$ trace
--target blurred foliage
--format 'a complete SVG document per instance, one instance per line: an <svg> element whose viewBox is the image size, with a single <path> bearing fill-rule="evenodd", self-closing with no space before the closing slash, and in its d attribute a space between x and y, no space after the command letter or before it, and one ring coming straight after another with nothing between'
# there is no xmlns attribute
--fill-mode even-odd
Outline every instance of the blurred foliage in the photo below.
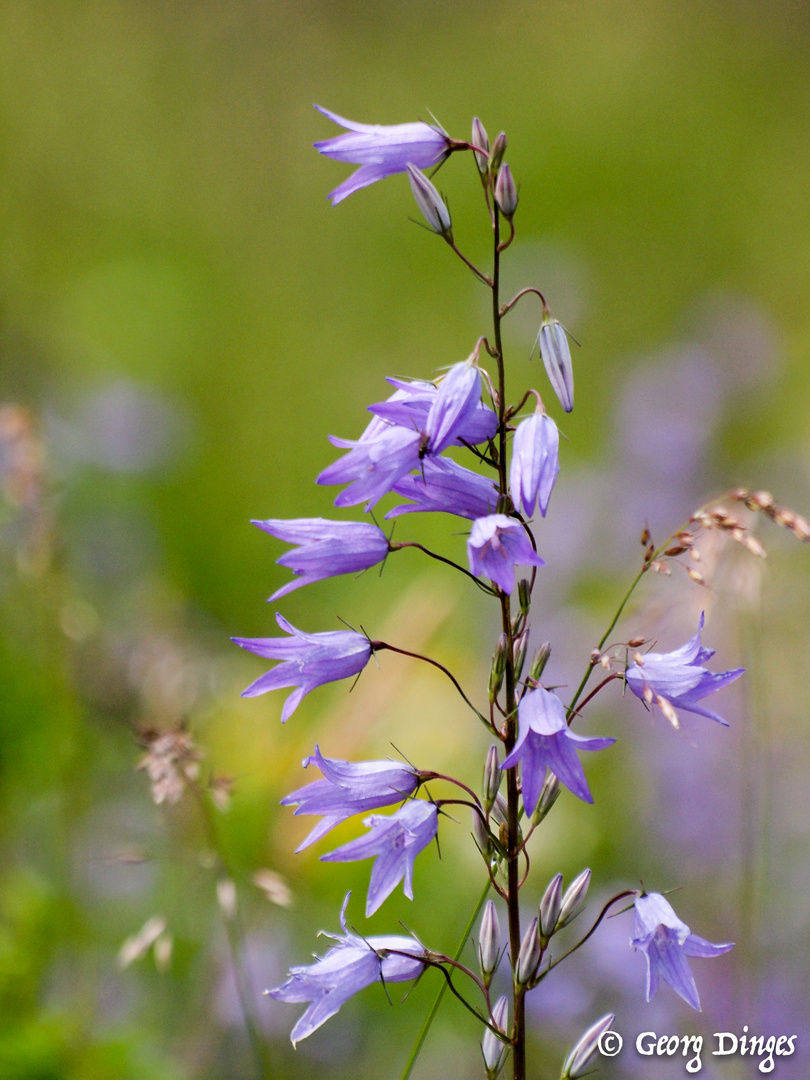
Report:
<svg viewBox="0 0 810 1080"><path fill-rule="evenodd" d="M250 1077L252 1066L214 883L225 871L236 881L255 1002L276 1077L398 1075L436 985L429 975L400 1010L370 991L293 1054L286 1037L295 1012L257 996L314 949L317 929L337 930L340 897L352 887L357 915L368 865L320 867L314 855L292 856L304 829L277 806L318 739L332 756L385 756L392 740L411 758L476 781L485 741L438 678L392 656L367 672L350 698L341 684L315 693L282 731L280 695L240 702L238 693L260 670L226 638L274 632L264 598L285 579L277 546L246 524L250 518L330 515L333 494L311 480L334 456L325 434L354 435L390 373L423 377L467 354L488 318L482 290L440 244L407 222L416 213L403 177L375 185L333 210L324 196L347 172L314 154L309 144L336 131L311 108L313 101L365 122L398 123L433 112L460 139L476 113L493 136L503 125L521 197L509 283L538 285L576 338L577 411L565 419L564 469L549 519L549 551L581 550L584 566L549 591L561 682L573 680L620 593L660 479L641 478L650 462L683 473L680 402L701 404L698 462L665 507L672 529L707 495L739 483L767 486L810 509L810 199L810 9L794 0L548 0L544 3L253 2L160 4L150 0L4 0L0 15L0 402L6 402L0 519L0 821L0 1077L18 1080ZM704 912L697 931L719 941L741 928L737 980L724 1022L748 1022L746 1007L794 1023L780 1005L799 985L795 959L807 944L807 801L802 771L810 756L799 680L807 648L808 556L779 542L760 591L745 568L714 593L738 605L741 630L715 622L729 668L741 654L755 668L727 744L698 728L688 736L731 786L718 794L689 788L696 752L654 724L634 730L631 752L588 763L599 814L565 799L551 820L537 875L592 866L603 890L644 873L665 886L695 882L684 909ZM483 602L407 551L376 573L298 591L283 606L293 624L332 629L337 615L438 655L473 686L495 635ZM419 860L416 905L394 897L371 923L376 934L403 920L430 943L450 950L480 887L481 866L455 837ZM208 829L191 794L156 808L138 764L146 733L187 723L205 754L201 777L235 781L231 807ZM625 989L641 1010L642 969L624 960L629 986L613 989L609 964L596 972L606 987L568 1011L544 998L553 1033L537 1024L536 1076L552 1077L567 1044ZM448 1002L414 1076L479 1075L475 1023ZM488 242L470 162L459 155L439 172L462 248L484 261ZM645 612L671 648L704 599L659 581ZM120 945L156 913L166 918L174 948L168 971L156 971L152 952L122 971L115 964ZM528 303L509 323L510 381L516 391L539 377L528 355L539 315ZM290 911L268 902L251 878L267 866L289 880L297 901ZM673 425L662 440L617 450L654 407ZM464 539L431 520L419 533L461 557ZM599 714L600 729L618 728L625 707ZM648 763L661 738L673 770ZM701 971L709 995L723 977ZM688 612L673 631L663 615ZM673 355L693 358L673 376Z"/></svg>

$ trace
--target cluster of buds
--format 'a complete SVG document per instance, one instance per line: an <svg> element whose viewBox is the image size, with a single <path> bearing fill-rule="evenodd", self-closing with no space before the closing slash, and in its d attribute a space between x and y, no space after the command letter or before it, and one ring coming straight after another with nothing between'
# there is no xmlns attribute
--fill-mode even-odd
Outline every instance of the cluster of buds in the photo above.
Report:
<svg viewBox="0 0 810 1080"><path fill-rule="evenodd" d="M517 985L528 988L536 984L539 965L552 937L576 918L581 911L590 885L591 871L586 868L563 893L563 874L557 873L549 883L540 902L537 917L533 919L522 940L515 975Z"/></svg>

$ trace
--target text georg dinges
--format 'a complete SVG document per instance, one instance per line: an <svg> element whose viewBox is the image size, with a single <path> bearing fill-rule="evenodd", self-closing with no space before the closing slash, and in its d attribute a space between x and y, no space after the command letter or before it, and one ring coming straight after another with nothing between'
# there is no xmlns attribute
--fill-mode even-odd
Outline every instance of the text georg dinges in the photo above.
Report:
<svg viewBox="0 0 810 1080"><path fill-rule="evenodd" d="M717 1047L711 1051L712 1056L744 1056L758 1059L758 1070L763 1073L769 1073L774 1069L776 1057L788 1057L794 1053L797 1036L775 1036L749 1035L747 1024L740 1035L729 1032L714 1033L712 1037ZM680 1055L688 1059L684 1065L689 1073L698 1073L702 1067L703 1036L693 1035L658 1035L653 1032L643 1032L638 1035L635 1045L636 1050L641 1056L659 1057Z"/></svg>

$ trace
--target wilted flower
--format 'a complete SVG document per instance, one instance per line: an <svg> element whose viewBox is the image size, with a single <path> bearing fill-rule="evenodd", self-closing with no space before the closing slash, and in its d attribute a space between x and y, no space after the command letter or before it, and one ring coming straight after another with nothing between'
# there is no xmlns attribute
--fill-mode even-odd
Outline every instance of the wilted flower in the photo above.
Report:
<svg viewBox="0 0 810 1080"><path fill-rule="evenodd" d="M699 705L700 699L734 681L744 673L742 668L720 673L711 673L700 664L714 655L715 651L701 646L701 634L704 624L704 613L701 613L697 634L681 648L668 653L649 652L628 667L626 673L627 684L636 696L649 702L656 701L663 709L667 706L708 717L728 727L728 722L716 713Z"/></svg>
<svg viewBox="0 0 810 1080"><path fill-rule="evenodd" d="M650 1001L658 989L659 975L693 1008L700 1010L699 995L686 957L711 958L725 954L734 947L733 943L713 944L692 933L689 927L678 918L668 901L659 893L637 895L635 902L634 932L630 942L633 948L644 952L647 963L646 1001Z"/></svg>
<svg viewBox="0 0 810 1080"><path fill-rule="evenodd" d="M403 890L408 899L413 899L412 875L416 856L436 837L438 813L435 804L424 800L410 800L400 809L389 816L371 815L363 822L370 830L369 834L348 843L322 857L322 861L347 862L377 857L372 869L366 907L366 916L371 917L403 878Z"/></svg>
<svg viewBox="0 0 810 1080"><path fill-rule="evenodd" d="M431 230L442 236L446 240L452 244L453 236L451 218L447 207L442 197L432 183L416 168L411 164L407 164L407 171L413 195L418 206L426 220Z"/></svg>
<svg viewBox="0 0 810 1080"><path fill-rule="evenodd" d="M284 520L280 519L256 520L251 522L270 535L287 542L301 545L279 557L277 563L290 568L298 579L277 589L268 600L273 601L302 586L338 575L366 570L384 560L389 550L388 540L380 528L372 523L343 522L317 518Z"/></svg>
<svg viewBox="0 0 810 1080"><path fill-rule="evenodd" d="M542 323L538 336L538 343L542 360L551 383L561 405L566 412L572 412L574 399L573 372L571 355L565 330L558 321L550 318Z"/></svg>
<svg viewBox="0 0 810 1080"><path fill-rule="evenodd" d="M324 816L296 850L301 851L325 835L334 827L354 815L389 806L412 795L419 785L419 774L412 766L391 761L376 761L352 763L336 759L324 758L316 745L315 753L304 761L304 767L313 764L323 772L323 779L315 781L295 791L281 800L282 805L296 805L295 814L314 814Z"/></svg>
<svg viewBox="0 0 810 1080"><path fill-rule="evenodd" d="M359 169L329 194L332 204L336 205L350 194L379 180L399 172L404 172L409 163L422 170L440 163L450 152L451 140L441 129L420 121L398 125L367 125L347 120L319 106L315 106L323 115L349 131L343 134L313 144L319 152L335 160L360 165Z"/></svg>
<svg viewBox="0 0 810 1080"><path fill-rule="evenodd" d="M531 516L537 502L542 516L546 515L550 496L559 472L558 452L559 446L559 432L553 420L543 412L537 412L520 423L515 433L510 471L510 493L515 507L522 510L526 516Z"/></svg>
<svg viewBox="0 0 810 1080"><path fill-rule="evenodd" d="M154 802L159 805L165 801L173 804L179 801L188 783L196 781L199 775L199 763L203 756L202 752L196 747L189 732L181 730L164 732L150 732L145 736L148 748L136 766L137 770L145 770L149 778Z"/></svg>
<svg viewBox="0 0 810 1080"><path fill-rule="evenodd" d="M502 514L492 514L474 521L467 545L469 564L472 573L490 578L504 593L511 593L515 586L515 565L544 566L545 562L534 550L522 524Z"/></svg>
<svg viewBox="0 0 810 1080"><path fill-rule="evenodd" d="M343 935L329 935L336 943L323 958L308 966L290 968L290 977L279 987L265 992L276 1000L294 1003L309 1002L308 1007L292 1029L291 1038L293 1045L311 1034L338 1011L351 996L378 981L387 983L407 981L418 978L424 968L424 948L411 937L397 935L361 937L347 930L345 916L349 896L346 896L340 916Z"/></svg>
<svg viewBox="0 0 810 1080"><path fill-rule="evenodd" d="M567 725L564 705L557 696L541 687L526 694L521 700L518 710L518 738L512 751L502 764L502 769L509 769L521 761L522 795L527 814L532 814L539 799L547 768L579 798L589 803L593 802L576 750L601 750L613 744L616 739L603 737L589 738L574 734Z"/></svg>
<svg viewBox="0 0 810 1080"><path fill-rule="evenodd" d="M278 613L275 620L284 632L292 636L288 639L279 638L231 639L239 646L262 657L281 660L279 665L260 677L242 692L243 697L257 696L271 690L293 686L298 687L287 699L282 710L281 721L286 722L306 694L322 684L358 675L363 669L371 656L371 643L365 636L353 631L338 631L308 634L296 629Z"/></svg>

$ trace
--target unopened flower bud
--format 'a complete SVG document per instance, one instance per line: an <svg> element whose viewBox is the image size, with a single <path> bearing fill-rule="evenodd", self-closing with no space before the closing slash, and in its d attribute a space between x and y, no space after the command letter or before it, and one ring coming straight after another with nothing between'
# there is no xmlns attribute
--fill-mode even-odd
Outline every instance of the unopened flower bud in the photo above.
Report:
<svg viewBox="0 0 810 1080"><path fill-rule="evenodd" d="M488 1027L482 1039L481 1047L487 1076L487 1080L495 1080L504 1064L509 1046L496 1036ZM492 1016L495 1026L506 1034L506 1028L508 1021L508 1001L506 996L501 996L497 1001L492 1011Z"/></svg>
<svg viewBox="0 0 810 1080"><path fill-rule="evenodd" d="M528 579L523 578L518 581L518 594L520 610L524 617L528 617L531 605L531 585Z"/></svg>
<svg viewBox="0 0 810 1080"><path fill-rule="evenodd" d="M564 1063L561 1080L577 1080L588 1072L596 1060L599 1051L601 1038L611 1027L615 1019L615 1015L611 1013L601 1018L584 1033L569 1054Z"/></svg>
<svg viewBox="0 0 810 1080"><path fill-rule="evenodd" d="M484 809L486 813L490 812L497 797L502 777L497 746L492 745L487 754L484 768L483 787Z"/></svg>
<svg viewBox="0 0 810 1080"><path fill-rule="evenodd" d="M517 984L521 986L528 984L533 976L541 958L542 950L539 933L539 921L535 917L524 935L519 951L515 977Z"/></svg>
<svg viewBox="0 0 810 1080"><path fill-rule="evenodd" d="M500 928L495 905L492 900L488 900L485 906L479 933L479 959L484 982L488 986L497 968L500 950Z"/></svg>
<svg viewBox="0 0 810 1080"><path fill-rule="evenodd" d="M557 923L558 928L564 927L578 914L588 892L591 875L590 869L586 869L573 881L564 894L560 908Z"/></svg>
<svg viewBox="0 0 810 1080"><path fill-rule="evenodd" d="M547 940L553 936L556 928L561 907L562 897L562 885L563 879L562 874L558 872L547 887L539 906L539 918L540 928L543 938Z"/></svg>
<svg viewBox="0 0 810 1080"><path fill-rule="evenodd" d="M477 811L473 811L472 818L472 826L473 836L475 843L482 855L488 862L492 856L494 851L492 839L489 832Z"/></svg>
<svg viewBox="0 0 810 1080"><path fill-rule="evenodd" d="M501 634L494 653L492 659L489 683L489 699L490 703L494 702L502 686L506 665L506 659L508 651L508 639L506 634Z"/></svg>
<svg viewBox="0 0 810 1080"><path fill-rule="evenodd" d="M513 648L513 666L515 679L519 678L524 665L529 638L529 630L527 629L514 641Z"/></svg>
<svg viewBox="0 0 810 1080"><path fill-rule="evenodd" d="M471 142L474 147L478 147L483 153L476 150L474 154L478 170L482 177L486 176L488 171L489 159L489 141L488 136L480 120L476 116L472 123L472 133Z"/></svg>
<svg viewBox="0 0 810 1080"><path fill-rule="evenodd" d="M545 777L536 808L532 816L532 823L535 827L547 816L560 794L560 786L559 781L554 773L548 772Z"/></svg>
<svg viewBox="0 0 810 1080"><path fill-rule="evenodd" d="M530 679L536 682L540 679L544 670L551 653L551 644L546 640L538 649L533 660L529 675Z"/></svg>
<svg viewBox="0 0 810 1080"><path fill-rule="evenodd" d="M501 166L507 145L507 139L505 133L501 132L494 141L490 154L489 161L489 168L492 173L497 173Z"/></svg>
<svg viewBox="0 0 810 1080"><path fill-rule="evenodd" d="M541 326L538 336L538 341L541 357L551 383L561 405L566 412L572 412L574 398L573 373L571 355L565 330L558 321L549 317Z"/></svg>
<svg viewBox="0 0 810 1080"><path fill-rule="evenodd" d="M449 244L453 239L451 219L447 207L439 193L434 186L423 173L412 165L408 163L407 170L412 191L417 204L431 230L442 236Z"/></svg>
<svg viewBox="0 0 810 1080"><path fill-rule="evenodd" d="M504 163L498 173L495 189L495 198L498 208L507 220L511 221L516 211L518 204L518 193L508 164Z"/></svg>

